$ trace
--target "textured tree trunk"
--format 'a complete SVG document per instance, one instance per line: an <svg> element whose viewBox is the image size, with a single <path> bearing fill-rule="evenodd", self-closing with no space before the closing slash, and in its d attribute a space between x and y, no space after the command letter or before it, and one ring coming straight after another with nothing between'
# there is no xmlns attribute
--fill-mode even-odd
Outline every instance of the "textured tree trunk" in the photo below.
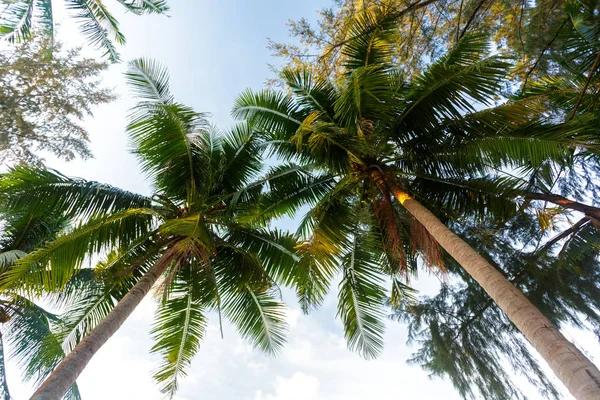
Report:
<svg viewBox="0 0 600 400"><path fill-rule="evenodd" d="M168 266L168 263L159 261L151 268L146 273L119 302L109 314L85 337L78 344L46 379L29 400L60 400L72 385L94 355L121 326L139 304Z"/></svg>
<svg viewBox="0 0 600 400"><path fill-rule="evenodd" d="M565 338L553 324L511 283L497 270L463 240L451 231L433 214L393 182L386 180L381 172L374 171L372 177L391 191L395 197L415 219L419 221L436 240L481 286L536 349L575 398L579 400L600 400L600 371L581 351Z"/></svg>

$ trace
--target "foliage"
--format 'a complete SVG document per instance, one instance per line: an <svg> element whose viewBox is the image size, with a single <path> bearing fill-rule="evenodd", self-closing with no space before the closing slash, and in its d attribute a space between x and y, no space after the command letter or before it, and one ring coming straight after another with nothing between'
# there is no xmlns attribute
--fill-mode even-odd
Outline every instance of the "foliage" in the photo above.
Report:
<svg viewBox="0 0 600 400"><path fill-rule="evenodd" d="M281 71L287 92L246 92L239 97L233 112L235 117L248 119L269 143L271 151L286 160L312 166L313 179L329 175L334 183L318 197L303 200L312 206L298 231L306 237L305 248L318 256L320 270L313 282L300 282L299 300L314 299L305 309L318 304L336 271L342 271L339 310L350 346L369 358L381 351L384 307L389 304L400 310L418 310L412 326L414 339L427 338L415 359L437 375L449 375L463 396L471 396L477 390L487 398L514 398L522 395L510 382L512 375L499 373L495 380L485 376L501 364L502 336L490 338L494 331L472 331L470 347L463 349L453 342L453 321L445 321L439 313L458 313L459 317L479 314L464 298L476 305L486 295L463 274L459 274L480 297L466 296L460 289L447 289L439 298L415 304L409 290L401 301L393 292L416 270L417 256L426 266L457 272L450 259L390 194L396 188L409 193L461 233L464 220L483 226L503 223L524 211L546 211L536 203L519 197L528 186L527 175L552 165L566 165L574 152L597 147L597 136L589 134L589 126L581 120L561 121L544 113L542 105L531 97L502 98L502 88L507 86L514 66L507 54L492 54L487 35L464 34L446 54L437 54L427 67L406 73L395 39L403 34L394 8L385 5L352 14L346 26L335 25L342 38L334 64L338 67L334 72L321 70L321 64L288 68ZM516 373L526 373L532 384L551 397L557 393L520 338L509 339L516 346L508 356ZM512 335L515 330L496 307L489 319ZM371 232L374 246L363 246L358 254L352 251L352 243L362 242L362 231ZM515 257L516 246L499 247L506 257ZM384 290L385 275L394 285L391 291ZM574 307L561 316L582 306L583 293ZM511 179L505 171L517 171L519 178ZM485 324L485 316L478 315L477 324ZM544 312L549 310L542 301L537 303ZM487 360L488 369L476 367ZM476 246L485 256L489 249ZM288 188L280 196L295 192Z"/></svg>
<svg viewBox="0 0 600 400"><path fill-rule="evenodd" d="M319 10L317 24L312 24L305 18L289 21L289 31L292 38L289 42L270 42L269 47L274 55L283 59L285 67L291 69L309 68L318 76L340 77L346 57L342 47L357 36L352 31L355 19L365 11L378 9L397 26L390 41L397 66L404 74L413 76L419 73L467 34L474 32L483 33L491 40L498 51L512 53L517 61L513 70L513 78L523 84L531 78L536 78L561 69L555 55L568 48L564 36L569 29L571 13L563 1L545 0L536 2L516 0L491 1L487 0L398 0L370 1L336 0L334 6ZM597 10L597 1L567 3Z"/></svg>
<svg viewBox="0 0 600 400"><path fill-rule="evenodd" d="M10 42L19 43L31 39L34 33L47 38L47 49L53 49L55 29L53 6L52 0L5 0L3 9L0 15L0 35ZM81 32L93 46L104 51L104 55L112 62L119 61L119 54L115 45L125 45L125 38L119 27L119 23L104 4L102 0L65 0L65 7L71 16L78 24ZM166 0L117 0L126 10L138 15L156 13L161 14L168 11L168 6Z"/></svg>
<svg viewBox="0 0 600 400"><path fill-rule="evenodd" d="M0 201L8 215L36 216L40 214L65 221L69 224L59 235L21 257L0 278L3 289L61 298L71 308L55 333L67 352L104 318L135 283L153 265L167 266L158 291L161 299L152 333L156 343L151 350L163 359L153 375L165 394L173 396L204 336L209 312L215 312L231 321L243 336L263 351L272 354L279 353L285 340L285 309L276 294L277 284L289 284L300 261L294 250L297 242L292 235L264 229L270 215L256 217L261 193L269 186L276 187L286 181L281 173L259 180L262 164L260 156L261 140L246 124L240 124L225 134L210 127L203 115L175 101L169 92L168 75L165 69L152 60L140 59L130 63L127 78L139 102L131 111L127 129L133 152L138 158L154 189L152 197L142 196L99 183L66 177L55 171L29 166L19 166L0 176ZM83 267L84 261L103 255L93 272ZM94 279L87 281L80 277L91 272Z"/></svg>
<svg viewBox="0 0 600 400"><path fill-rule="evenodd" d="M47 51L48 41L40 39L18 45L11 51L0 52L0 155L0 164L4 165L16 162L35 163L40 164L42 159L37 151L45 151L63 159L70 160L77 156L88 159L91 155L88 145L89 135L80 122L85 117L92 114L92 107L112 101L115 97L110 90L101 86L99 76L107 68L107 64L81 57L79 49L62 51L59 42L55 46L54 57L49 57Z"/></svg>

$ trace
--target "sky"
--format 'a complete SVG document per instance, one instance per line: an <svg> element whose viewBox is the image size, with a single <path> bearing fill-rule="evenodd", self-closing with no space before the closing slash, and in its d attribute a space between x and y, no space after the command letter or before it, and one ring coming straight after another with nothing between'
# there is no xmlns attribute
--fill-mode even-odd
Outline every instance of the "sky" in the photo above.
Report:
<svg viewBox="0 0 600 400"><path fill-rule="evenodd" d="M217 321L213 315L205 340L176 396L176 400L216 399L285 400L355 400L373 397L380 399L460 399L449 381L440 379L430 380L426 371L405 362L417 348L407 346L407 329L399 323L388 322L384 352L378 359L367 361L346 349L341 322L336 317L336 293L335 288L320 309L307 317L301 313L291 292L283 291L283 299L289 306L287 314L290 327L287 346L279 357L266 357L244 341L228 323L224 327L224 339L220 337ZM218 0L168 0L172 8L168 16L137 16L122 14L116 0L106 0L106 4L117 16L128 41L121 54L124 61L140 57L153 57L169 68L172 92L177 100L200 111L210 113L212 123L223 128L232 125L230 111L236 96L246 88L261 89L268 78L273 77L267 64L276 63L266 47L268 37L280 42L287 39L286 20L304 17L314 21L318 9L332 4L326 0ZM164 398L151 378L152 371L159 363L158 357L149 355L152 344L150 333L156 301L150 295L92 360L77 382L84 400L125 399L157 400ZM85 123L91 137L91 148L96 158L85 161L61 162L48 157L47 165L66 174L111 184L132 191L149 194L150 190L132 155L127 152L127 141L124 133L127 111L134 103L124 86L124 64L112 66L103 78L107 86L114 87L120 98L111 104L97 107ZM63 19L62 1L53 0L61 26L59 36L67 46L81 44L81 39L72 22ZM26 399L34 391L30 384L20 382L20 374L14 362L9 362L8 380L14 400ZM600 361L600 349L592 335L569 330L568 336L584 347L592 357ZM422 272L419 280L412 283L424 294L434 294L439 286L437 278ZM542 399L517 376L515 382L525 388L531 399Z"/></svg>

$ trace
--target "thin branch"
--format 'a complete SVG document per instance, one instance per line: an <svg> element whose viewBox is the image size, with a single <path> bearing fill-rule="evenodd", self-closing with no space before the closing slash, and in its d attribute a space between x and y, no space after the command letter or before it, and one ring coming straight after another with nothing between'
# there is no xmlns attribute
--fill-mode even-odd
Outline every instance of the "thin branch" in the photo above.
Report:
<svg viewBox="0 0 600 400"><path fill-rule="evenodd" d="M542 50L540 54L533 65L528 71L525 76L523 84L521 88L521 93L525 88L529 78L541 60L541 59L546 52L554 42L557 38L560 32L569 20L567 17L563 22L556 32L552 39L548 42L546 44Z"/></svg>
<svg viewBox="0 0 600 400"><path fill-rule="evenodd" d="M481 0L471 15L465 26L462 31L459 37L459 39L463 37L466 33L469 27L475 18L478 12L485 2L487 0Z"/></svg>
<svg viewBox="0 0 600 400"><path fill-rule="evenodd" d="M581 103L593 76L594 76L595 72L597 68L600 63L600 52L599 52L595 60L585 84L583 89L580 94L577 102L569 118L570 122L574 117Z"/></svg>
<svg viewBox="0 0 600 400"><path fill-rule="evenodd" d="M464 0L461 0L458 14L457 18L456 33L456 42L458 42L460 38L460 27L461 19L462 15L463 5Z"/></svg>

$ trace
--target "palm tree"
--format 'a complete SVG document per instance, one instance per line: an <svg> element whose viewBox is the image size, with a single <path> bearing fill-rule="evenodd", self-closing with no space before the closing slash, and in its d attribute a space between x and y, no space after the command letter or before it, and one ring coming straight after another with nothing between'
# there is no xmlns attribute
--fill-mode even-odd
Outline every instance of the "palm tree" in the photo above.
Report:
<svg viewBox="0 0 600 400"><path fill-rule="evenodd" d="M350 346L361 349L364 355L373 356L380 345L383 328L381 307L383 294L381 274L395 265L393 272L407 275L404 246L402 215L397 207L413 219L414 231L408 235L435 265L437 243L483 288L538 351L577 399L600 398L599 369L564 337L538 309L497 270L420 202L428 199L410 193L425 185L433 187L457 177L478 178L490 172L490 166L539 165L549 157L562 157L581 128L574 121L558 126L531 119L532 111L517 102L477 111L474 104L489 104L499 91L510 64L500 56L487 57L489 50L486 37L464 36L450 52L408 82L393 67L389 41L395 28L393 21L373 8L357 18L349 39L342 50L347 60L344 82L337 85L313 77L309 71L286 71L285 76L291 94L272 92L245 92L237 101L233 113L236 117L246 119L265 135L274 152L287 159L295 159L312 166L320 181L329 178L330 187L307 215L301 231L308 232L305 251L321 258L326 251L333 253L320 268L311 264L308 282L300 291L301 298L318 304L333 275L335 261L341 260L343 275L339 307ZM461 211L482 211L488 216L515 212L515 205L492 196L471 192L471 196L460 200ZM273 203L264 210L280 207L293 193L289 189L282 200L272 195ZM394 263L381 264L382 254Z"/></svg>
<svg viewBox="0 0 600 400"><path fill-rule="evenodd" d="M288 284L294 275L298 258L294 253L295 240L291 235L264 229L265 224L255 217L256 204L267 180L258 180L249 185L262 168L258 137L243 123L224 136L208 126L203 115L175 101L169 92L167 71L151 60L138 60L131 63L127 78L140 100L132 112L128 132L133 149L154 189L153 197L142 196L99 183L66 177L54 171L29 167L18 167L0 177L0 201L7 210L25 214L38 213L69 218L73 227L52 241L20 258L14 267L3 275L2 288L14 287L32 292L60 292L72 277L82 270L83 261L95 255L107 254L93 272L104 279L103 285L124 294L115 306L109 291L83 291L80 310L73 314L95 316L80 322L72 337L83 337L34 394L31 399L59 399L73 383L93 355L118 329L153 286L161 279L158 290L162 297L152 334L156 342L152 351L162 356L163 361L154 376L162 391L172 396L202 340L207 323L207 312L214 310L230 320L244 337L266 353L277 353L284 343L286 326L283 304L276 298L276 282ZM275 177L268 184L277 186ZM122 285L125 278L131 285Z"/></svg>
<svg viewBox="0 0 600 400"><path fill-rule="evenodd" d="M125 37L120 30L118 21L112 15L101 0L68 0L65 5L71 16L79 23L81 31L92 45L105 51L104 55L114 62L119 61L119 55L114 44L125 45ZM31 39L34 25L38 25L42 35L52 38L54 34L54 28L53 6L51 0L17 0L13 1L4 1L4 7L0 12L0 35L10 42L18 42ZM127 10L137 15L155 13L165 13L168 9L167 0L116 0Z"/></svg>

